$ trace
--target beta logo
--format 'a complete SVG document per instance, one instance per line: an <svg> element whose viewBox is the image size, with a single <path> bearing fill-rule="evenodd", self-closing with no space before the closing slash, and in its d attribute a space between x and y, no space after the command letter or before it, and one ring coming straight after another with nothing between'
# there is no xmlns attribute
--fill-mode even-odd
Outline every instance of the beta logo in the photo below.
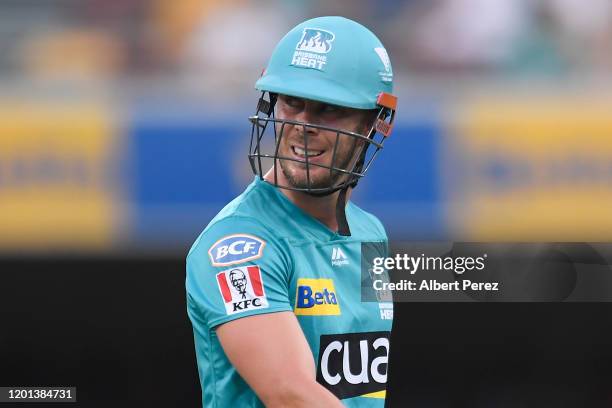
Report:
<svg viewBox="0 0 612 408"><path fill-rule="evenodd" d="M222 238L214 243L208 251L212 266L227 266L252 260L257 259L261 257L266 243L265 241L255 236L246 234L234 234Z"/></svg>
<svg viewBox="0 0 612 408"><path fill-rule="evenodd" d="M221 272L216 275L218 286L225 304L226 312L229 315L250 310L267 308L268 304L264 289L260 268L257 266L245 266L229 269Z"/></svg>
<svg viewBox="0 0 612 408"><path fill-rule="evenodd" d="M341 315L340 307L334 284L332 279L311 279L299 278L297 284L297 289L295 307L293 312L297 315Z"/></svg>
<svg viewBox="0 0 612 408"><path fill-rule="evenodd" d="M379 398L384 398L386 386L388 365L390 332L386 331L325 335L320 335L319 360L317 370L317 381L340 399L356 397L357 396Z"/></svg>

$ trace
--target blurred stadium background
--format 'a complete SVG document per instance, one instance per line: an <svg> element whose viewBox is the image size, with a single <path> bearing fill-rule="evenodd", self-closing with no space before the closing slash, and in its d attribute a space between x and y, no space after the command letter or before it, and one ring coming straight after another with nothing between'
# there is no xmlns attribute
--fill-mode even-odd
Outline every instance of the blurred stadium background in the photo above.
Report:
<svg viewBox="0 0 612 408"><path fill-rule="evenodd" d="M309 17L338 14L360 21L379 35L391 55L400 103L396 130L353 199L383 220L395 249L412 240L611 241L612 231L612 2L569 0L343 0L337 1L255 0L1 0L0 5L0 243L5 317L10 329L0 335L3 356L8 362L0 378L5 385L59 382L97 384L83 391L91 401L102 398L105 380L91 365L122 374L100 406L139 397L119 388L135 381L156 385L154 395L160 403L193 402L198 395L189 326L183 320L182 261L192 241L216 213L253 178L246 158L250 128L246 118L254 111L258 94L252 87L277 40L294 25ZM167 358L162 366L188 380L184 400L167 398L160 384L170 375L143 379L140 367L154 367L146 355L165 352L177 359ZM88 329L92 338L58 334L75 324ZM170 331L178 338L143 347L150 336L167 336ZM73 362L52 371L38 363L57 364L54 354ZM121 362L142 346L139 363ZM139 336L123 349L117 336ZM83 344L91 341L102 347L99 355ZM159 320L134 312L135 304L142 313L160 313ZM483 395L470 406L490 406ZM445 308L436 319L452 319ZM170 304L160 312L161 298ZM104 305L115 305L112 314ZM146 291L146 305L139 300Z"/></svg>

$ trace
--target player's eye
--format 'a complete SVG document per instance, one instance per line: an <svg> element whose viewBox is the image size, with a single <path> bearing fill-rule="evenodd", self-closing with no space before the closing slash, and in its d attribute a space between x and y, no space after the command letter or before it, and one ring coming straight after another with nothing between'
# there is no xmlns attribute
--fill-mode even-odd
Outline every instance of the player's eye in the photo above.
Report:
<svg viewBox="0 0 612 408"><path fill-rule="evenodd" d="M302 106L303 104L300 99L291 97L286 97L285 99L285 103L289 106L293 108L298 108Z"/></svg>
<svg viewBox="0 0 612 408"><path fill-rule="evenodd" d="M335 113L339 111L340 109L340 108L334 105L325 104L322 108L322 112L327 113Z"/></svg>

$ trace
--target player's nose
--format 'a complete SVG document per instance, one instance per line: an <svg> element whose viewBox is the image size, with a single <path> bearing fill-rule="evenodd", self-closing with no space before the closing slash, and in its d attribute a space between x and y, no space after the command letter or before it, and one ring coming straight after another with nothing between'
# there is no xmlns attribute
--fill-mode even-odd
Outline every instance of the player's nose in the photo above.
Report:
<svg viewBox="0 0 612 408"><path fill-rule="evenodd" d="M307 124L318 124L318 114L315 106L307 102L302 110L296 115L295 120ZM295 126L301 134L315 135L318 134L318 128L311 126L303 125Z"/></svg>

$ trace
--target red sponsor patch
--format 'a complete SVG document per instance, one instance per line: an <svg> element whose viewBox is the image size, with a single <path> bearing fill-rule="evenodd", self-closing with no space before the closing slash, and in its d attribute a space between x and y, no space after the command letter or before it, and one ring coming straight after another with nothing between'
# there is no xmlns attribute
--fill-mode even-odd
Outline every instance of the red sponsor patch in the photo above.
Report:
<svg viewBox="0 0 612 408"><path fill-rule="evenodd" d="M216 276L219 289L225 305L227 315L256 309L267 308L268 304L266 296L263 282L259 266L253 265L232 268L219 272Z"/></svg>

